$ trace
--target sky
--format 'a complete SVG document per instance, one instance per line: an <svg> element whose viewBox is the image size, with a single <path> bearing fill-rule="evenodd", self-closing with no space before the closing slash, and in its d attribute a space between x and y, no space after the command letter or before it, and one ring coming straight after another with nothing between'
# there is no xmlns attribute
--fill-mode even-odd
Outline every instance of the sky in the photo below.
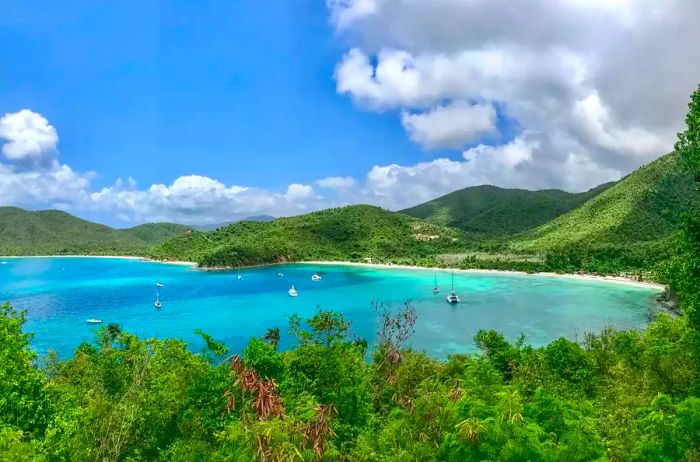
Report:
<svg viewBox="0 0 700 462"><path fill-rule="evenodd" d="M620 177L672 150L676 132L682 129L690 93L700 84L700 2L693 0L528 0L337 0L81 1L7 0L0 3L0 191L0 204L33 209L58 208L85 218L120 227L157 221L197 224L220 223L256 215L287 216L339 205L371 203L396 211L464 187L483 184L530 189L557 188L577 192Z"/></svg>

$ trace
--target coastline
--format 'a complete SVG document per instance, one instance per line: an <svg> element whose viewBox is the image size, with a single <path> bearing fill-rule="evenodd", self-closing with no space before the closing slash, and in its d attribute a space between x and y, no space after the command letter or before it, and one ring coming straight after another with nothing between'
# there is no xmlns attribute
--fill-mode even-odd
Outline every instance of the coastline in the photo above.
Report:
<svg viewBox="0 0 700 462"><path fill-rule="evenodd" d="M572 279L613 283L652 289L662 292L667 289L667 285L649 281L638 281L630 278L619 276L600 276L585 274L557 273L545 272L529 273L521 271L488 269L467 269L428 267L380 263L368 263L341 261L300 261L296 262L281 262L246 266L242 268L255 268L271 266L300 264L323 265L351 266L381 269L398 269L449 272L480 274L513 274L529 276L533 275ZM206 271L229 271L236 268L199 268L195 262L154 260L143 257L133 256L62 255L37 255L33 256L0 256L0 259L39 258L86 258L138 260L148 262L192 267L197 270Z"/></svg>
<svg viewBox="0 0 700 462"><path fill-rule="evenodd" d="M667 285L659 283L646 281L638 281L633 279L620 276L600 276L584 274L558 273L545 272L529 273L521 271L509 270L483 269L468 269L425 267L410 265L384 264L374 263L362 263L338 261L305 261L301 262L294 262L301 264L327 265L353 266L383 269L395 269L418 270L464 273L499 274L513 274L529 276L543 276L593 281L607 282L639 287L654 289L662 292L667 289Z"/></svg>

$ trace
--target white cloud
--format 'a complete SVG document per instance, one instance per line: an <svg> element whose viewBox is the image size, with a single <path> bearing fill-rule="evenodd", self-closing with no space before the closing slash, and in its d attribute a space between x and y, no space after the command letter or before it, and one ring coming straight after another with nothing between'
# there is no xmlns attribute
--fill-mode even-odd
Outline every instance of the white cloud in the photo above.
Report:
<svg viewBox="0 0 700 462"><path fill-rule="evenodd" d="M532 159L505 173L498 168L500 154L485 156L479 172L469 168L463 183L474 182L476 177L495 184L506 177L521 178L522 186L537 184L573 189L592 186L619 174L623 174L671 150L676 133L682 126L689 94L695 89L700 71L700 29L696 21L700 14L700 2L689 0L548 1L513 2L508 0L431 0L430 7L418 0L328 1L333 23L350 48L335 69L337 92L350 97L359 107L374 111L396 111L401 116L410 138L425 147L456 147L458 136L454 135L452 119L433 124L423 133L416 130L416 124L406 123L408 113L415 120L430 120L437 108L449 107L462 101L488 101L503 108L503 114L514 121L523 139L537 139L540 147L533 150ZM520 175L524 170L535 177Z"/></svg>
<svg viewBox="0 0 700 462"><path fill-rule="evenodd" d="M351 177L327 177L316 181L316 184L322 188L332 189L339 190L345 190L351 188L356 184L355 180Z"/></svg>
<svg viewBox="0 0 700 462"><path fill-rule="evenodd" d="M287 189L285 196L289 201L300 201L310 199L314 199L316 196L314 189L308 185L294 183L289 185Z"/></svg>
<svg viewBox="0 0 700 462"><path fill-rule="evenodd" d="M489 104L480 104L472 105L464 101L457 101L447 105L436 107L427 112L421 113L412 113L405 111L401 114L401 121L409 136L412 140L428 149L445 148L458 149L473 141L482 135L491 134L497 131L496 124L497 114L493 106Z"/></svg>
<svg viewBox="0 0 700 462"><path fill-rule="evenodd" d="M31 111L27 109L23 109L17 112L5 114L0 120L0 139L3 143L1 152L8 161L19 164L43 164L48 165L52 164L55 158L58 141L58 136L54 127L50 125L47 119L40 114Z"/></svg>

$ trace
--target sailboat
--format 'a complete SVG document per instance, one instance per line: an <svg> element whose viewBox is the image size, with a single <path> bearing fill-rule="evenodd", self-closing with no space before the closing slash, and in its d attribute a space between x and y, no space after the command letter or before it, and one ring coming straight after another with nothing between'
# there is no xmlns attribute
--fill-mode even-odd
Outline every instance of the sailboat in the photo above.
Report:
<svg viewBox="0 0 700 462"><path fill-rule="evenodd" d="M292 297L297 297L298 295L298 293L294 286L291 286L291 287L288 291L289 296Z"/></svg>
<svg viewBox="0 0 700 462"><path fill-rule="evenodd" d="M240 268L238 268L238 272L237 277L238 280L242 280L243 277L242 276L240 273Z"/></svg>
<svg viewBox="0 0 700 462"><path fill-rule="evenodd" d="M159 288L165 287L164 286L161 282L157 281L156 283L156 287Z"/></svg>
<svg viewBox="0 0 700 462"><path fill-rule="evenodd" d="M101 324L103 321L101 319L91 318L92 319L88 319L85 321L89 324Z"/></svg>
<svg viewBox="0 0 700 462"><path fill-rule="evenodd" d="M154 303L155 308L160 309L162 306L161 302L159 298L159 292L157 289L156 295L156 299Z"/></svg>
<svg viewBox="0 0 700 462"><path fill-rule="evenodd" d="M311 276L311 280L314 281L319 281L321 280L321 276L317 273L315 273Z"/></svg>
<svg viewBox="0 0 700 462"><path fill-rule="evenodd" d="M0 262L1 265L6 265L7 263L7 261L3 261L5 260L1 261Z"/></svg>
<svg viewBox="0 0 700 462"><path fill-rule="evenodd" d="M440 290L437 283L437 278L435 273L434 278L434 287L432 291L435 295L439 294Z"/></svg>
<svg viewBox="0 0 700 462"><path fill-rule="evenodd" d="M454 272L452 272L452 285L451 292L447 295L446 300L447 302L451 304L455 304L460 302L460 298L459 297L456 293L454 289Z"/></svg>

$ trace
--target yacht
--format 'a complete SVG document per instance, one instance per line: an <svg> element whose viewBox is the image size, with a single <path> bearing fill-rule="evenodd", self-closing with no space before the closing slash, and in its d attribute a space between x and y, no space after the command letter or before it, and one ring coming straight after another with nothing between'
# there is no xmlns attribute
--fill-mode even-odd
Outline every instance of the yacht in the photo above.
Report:
<svg viewBox="0 0 700 462"><path fill-rule="evenodd" d="M161 288L165 286L160 282L156 282L156 286L157 288Z"/></svg>
<svg viewBox="0 0 700 462"><path fill-rule="evenodd" d="M317 273L315 273L311 276L311 280L314 281L319 281L321 280L321 276Z"/></svg>
<svg viewBox="0 0 700 462"><path fill-rule="evenodd" d="M439 294L440 290L437 283L437 278L435 273L434 280L434 288L432 289L432 293L435 295Z"/></svg>
<svg viewBox="0 0 700 462"><path fill-rule="evenodd" d="M92 319L88 319L85 321L89 324L101 324L103 321L100 319L90 318Z"/></svg>
<svg viewBox="0 0 700 462"><path fill-rule="evenodd" d="M297 297L298 295L298 293L294 286L291 286L291 287L288 291L289 296L292 297Z"/></svg>
<svg viewBox="0 0 700 462"><path fill-rule="evenodd" d="M159 290L157 289L156 295L156 299L154 303L155 308L160 309L162 306L161 302L159 298Z"/></svg>
<svg viewBox="0 0 700 462"><path fill-rule="evenodd" d="M452 286L451 291L446 297L446 301L451 304L455 304L460 302L460 299L454 289L454 273L452 273Z"/></svg>

